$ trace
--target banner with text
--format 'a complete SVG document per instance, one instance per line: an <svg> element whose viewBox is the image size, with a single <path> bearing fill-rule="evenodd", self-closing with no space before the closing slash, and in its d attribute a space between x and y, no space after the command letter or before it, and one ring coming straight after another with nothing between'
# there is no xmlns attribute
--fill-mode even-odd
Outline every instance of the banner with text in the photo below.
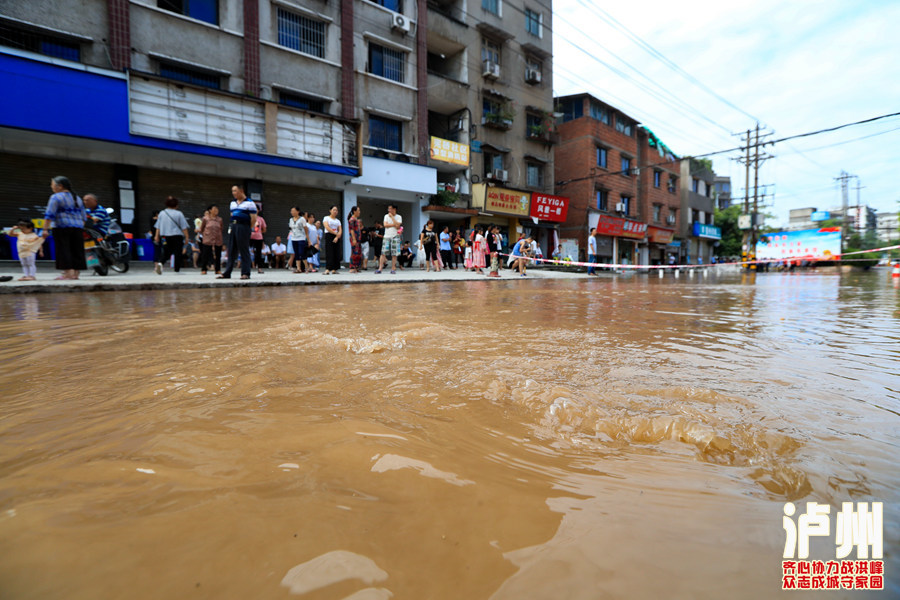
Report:
<svg viewBox="0 0 900 600"><path fill-rule="evenodd" d="M530 215L541 220L556 222L566 222L569 198L537 193L532 193Z"/></svg>

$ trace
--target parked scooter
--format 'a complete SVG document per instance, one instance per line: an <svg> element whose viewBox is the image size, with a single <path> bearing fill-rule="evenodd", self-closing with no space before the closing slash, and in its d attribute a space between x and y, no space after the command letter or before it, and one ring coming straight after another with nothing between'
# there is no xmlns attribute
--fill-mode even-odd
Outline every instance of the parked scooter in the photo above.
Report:
<svg viewBox="0 0 900 600"><path fill-rule="evenodd" d="M128 271L131 251L130 242L126 239L121 227L113 217L110 224L108 233L105 237L88 223L84 229L84 244L86 260L88 268L92 268L97 275L106 276L110 268L119 273L124 273ZM106 208L107 212L112 215L114 209Z"/></svg>

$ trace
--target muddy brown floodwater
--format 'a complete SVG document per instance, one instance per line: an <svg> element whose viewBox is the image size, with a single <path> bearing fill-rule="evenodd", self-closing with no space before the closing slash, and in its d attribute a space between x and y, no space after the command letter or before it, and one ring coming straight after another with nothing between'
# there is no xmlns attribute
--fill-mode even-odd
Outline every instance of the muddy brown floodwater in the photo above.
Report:
<svg viewBox="0 0 900 600"><path fill-rule="evenodd" d="M886 590L865 598L899 598L900 293L881 272L838 275L822 273L675 280L640 277L594 280L518 281L0 296L0 597L7 599L189 598L420 599L766 598L780 595L783 503L883 501ZM827 559L829 541L812 548ZM850 592L827 592L826 598L854 597Z"/></svg>

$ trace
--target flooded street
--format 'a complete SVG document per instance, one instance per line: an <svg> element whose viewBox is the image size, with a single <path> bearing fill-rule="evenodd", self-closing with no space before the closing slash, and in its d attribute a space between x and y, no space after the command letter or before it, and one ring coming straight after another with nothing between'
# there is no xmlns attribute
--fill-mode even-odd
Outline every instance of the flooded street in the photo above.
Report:
<svg viewBox="0 0 900 600"><path fill-rule="evenodd" d="M900 295L884 272L775 274L673 280L642 276L586 280L518 281L0 296L0 555L0 598L195 598L414 599L764 598L780 595L784 502L830 502L833 515L842 502L884 501L885 590L881 593L805 592L796 597L900 598ZM813 540L814 558L834 557L833 540Z"/></svg>

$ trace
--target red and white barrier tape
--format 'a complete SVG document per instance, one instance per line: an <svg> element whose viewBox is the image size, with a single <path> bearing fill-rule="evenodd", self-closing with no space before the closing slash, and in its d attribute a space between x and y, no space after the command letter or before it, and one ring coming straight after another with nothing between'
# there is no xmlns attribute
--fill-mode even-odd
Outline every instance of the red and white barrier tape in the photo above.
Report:
<svg viewBox="0 0 900 600"><path fill-rule="evenodd" d="M896 249L900 249L900 244L876 249L856 251L833 255L832 257L801 256L788 258L774 259L761 259L749 261L720 262L716 263L690 265L634 265L603 263L595 263L526 257L500 253L499 256L512 257L517 259L524 258L531 262L538 262L571 266L577 266L597 268L630 269L634 270L645 269L649 270L658 269L692 269L722 266L742 266L758 264L800 261L823 262L837 261L837 257L874 252L879 252ZM872 259L846 259L850 260L874 260Z"/></svg>

